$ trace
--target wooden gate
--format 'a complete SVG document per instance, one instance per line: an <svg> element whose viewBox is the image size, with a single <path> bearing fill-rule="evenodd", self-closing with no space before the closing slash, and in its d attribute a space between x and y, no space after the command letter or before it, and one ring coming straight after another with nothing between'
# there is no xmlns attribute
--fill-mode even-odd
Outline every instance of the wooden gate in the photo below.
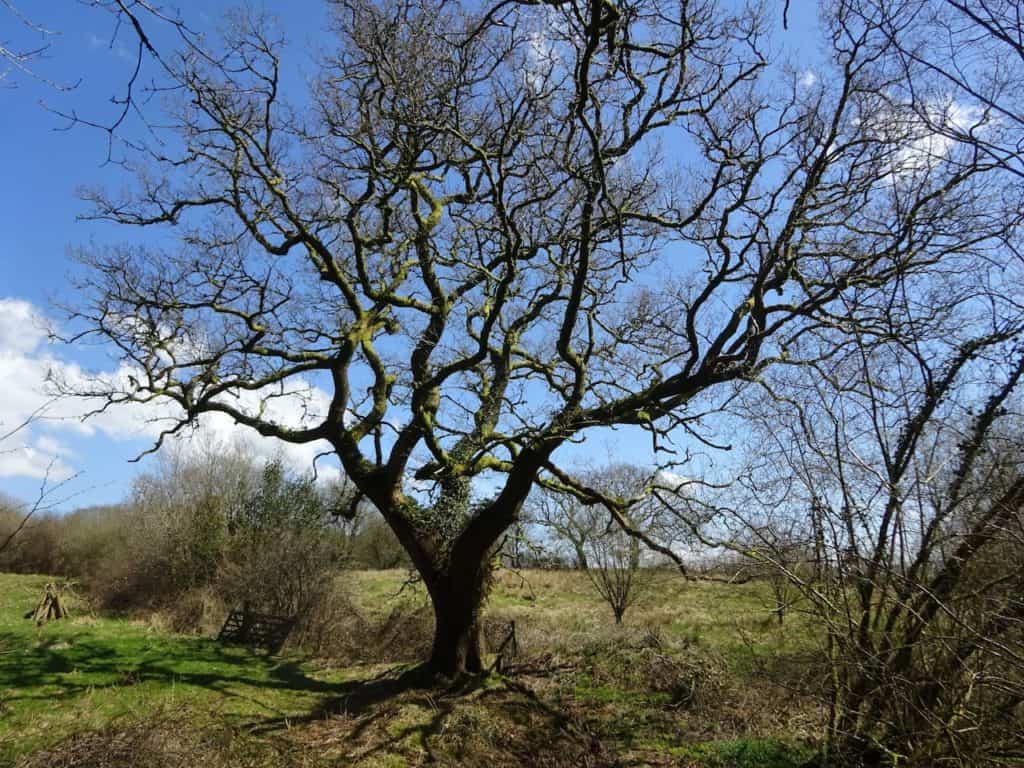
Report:
<svg viewBox="0 0 1024 768"><path fill-rule="evenodd" d="M229 613L218 636L219 642L245 645L265 649L272 654L278 653L283 646L295 624L295 618L256 613L244 607L240 610L234 610Z"/></svg>

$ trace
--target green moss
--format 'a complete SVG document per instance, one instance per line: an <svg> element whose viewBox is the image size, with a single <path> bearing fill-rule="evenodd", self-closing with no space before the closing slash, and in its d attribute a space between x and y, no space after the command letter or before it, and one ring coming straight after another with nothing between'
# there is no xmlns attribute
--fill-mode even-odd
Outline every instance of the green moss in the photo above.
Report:
<svg viewBox="0 0 1024 768"><path fill-rule="evenodd" d="M659 692L648 692L633 690L626 687L605 683L597 683L588 675L578 676L574 689L574 695L580 702L597 705L616 705L642 709L650 707L659 708L671 704L671 698L670 694Z"/></svg>

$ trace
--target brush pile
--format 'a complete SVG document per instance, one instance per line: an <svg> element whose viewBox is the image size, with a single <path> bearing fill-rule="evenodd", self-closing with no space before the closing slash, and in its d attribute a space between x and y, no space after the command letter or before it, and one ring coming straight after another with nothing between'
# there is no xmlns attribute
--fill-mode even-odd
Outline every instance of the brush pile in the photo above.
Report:
<svg viewBox="0 0 1024 768"><path fill-rule="evenodd" d="M44 595L35 609L25 614L24 618L34 620L37 626L41 626L52 619L56 620L68 617L68 612L66 604L62 599L58 587L53 583L48 583L45 587Z"/></svg>

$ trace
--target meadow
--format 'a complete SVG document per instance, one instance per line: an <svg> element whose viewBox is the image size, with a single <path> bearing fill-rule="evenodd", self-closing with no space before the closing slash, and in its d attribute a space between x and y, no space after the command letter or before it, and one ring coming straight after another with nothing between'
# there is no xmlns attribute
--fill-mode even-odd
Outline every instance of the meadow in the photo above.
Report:
<svg viewBox="0 0 1024 768"><path fill-rule="evenodd" d="M824 713L813 695L823 673L812 636L797 610L781 626L770 612L767 585L688 582L669 572L654 576L642 599L618 627L583 573L560 571L499 571L484 617L484 633L491 651L507 646L491 675L455 690L426 687L415 663L430 635L430 611L423 590L397 571L344 571L336 580L350 602L326 631L351 635L348 646L367 651L324 658L292 646L278 656L219 643L209 636L173 633L159 615L96 615L84 597L70 597L71 618L36 627L22 616L40 598L47 576L0 575L0 766L63 768L99 766L418 766L422 765L537 766L699 766L703 768L790 768L806 764L813 756ZM507 641L514 622L516 654Z"/></svg>

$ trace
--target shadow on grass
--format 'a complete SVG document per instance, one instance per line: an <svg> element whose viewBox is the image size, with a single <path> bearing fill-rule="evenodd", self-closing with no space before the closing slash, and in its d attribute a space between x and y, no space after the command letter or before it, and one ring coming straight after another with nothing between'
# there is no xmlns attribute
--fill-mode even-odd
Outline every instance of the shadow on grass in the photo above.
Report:
<svg viewBox="0 0 1024 768"><path fill-rule="evenodd" d="M145 636L126 638L103 638L67 632L35 640L23 634L0 632L0 645L6 652L0 656L0 689L5 689L8 703L36 699L49 701L73 697L94 690L148 683L198 687L231 695L240 685L276 691L302 692L327 695L333 692L333 685L308 676L297 662L258 654L243 648L223 646L215 641L201 638L153 638Z"/></svg>
<svg viewBox="0 0 1024 768"><path fill-rule="evenodd" d="M521 765L533 765L534 756L542 756L546 766L602 766L615 764L604 740L602 725L580 708L564 709L543 700L529 686L510 678L469 678L456 684L441 682L422 666L400 666L368 679L328 682L311 677L298 659L268 656L208 639L137 634L103 636L71 626L47 636L0 632L0 647L17 650L0 656L0 688L8 705L34 701L55 704L101 689L128 690L130 686L149 684L144 695L156 694L172 685L213 691L227 699L252 703L236 714L220 713L220 721L237 732L270 742L282 737L304 739L302 726L309 726L308 736L327 731L346 753L343 759L359 761L375 756L402 755L418 760L424 755L438 764L483 765L474 755L492 751Z"/></svg>
<svg viewBox="0 0 1024 768"><path fill-rule="evenodd" d="M613 766L604 744L585 723L541 699L531 688L512 679L499 676L469 677L455 683L435 677L425 666L396 667L368 680L359 680L336 684L333 694L323 699L318 707L302 718L271 718L242 724L247 732L266 736L304 725L343 733L344 759L358 763L374 756L405 756L415 763L425 755L427 764L452 765L490 765L485 756L502 757L501 765L543 765L552 768Z"/></svg>
<svg viewBox="0 0 1024 768"><path fill-rule="evenodd" d="M66 631L47 637L0 631L0 686L7 702L68 699L97 689L126 687L142 684L189 686L245 698L244 690L312 694L312 705L305 716L273 718L252 725L268 731L297 722L315 720L342 713L359 716L397 696L413 690L438 691L438 683L424 667L397 667L369 680L330 682L311 677L298 659L265 655L239 646L226 646L208 638L134 636L128 637L97 637L88 632ZM442 696L457 697L475 690L480 681L474 679L456 686L445 686Z"/></svg>
<svg viewBox="0 0 1024 768"><path fill-rule="evenodd" d="M382 706L407 694L419 692L428 697L434 706L457 699L478 689L484 683L484 678L470 678L457 684L440 682L424 665L402 665L387 670L369 679L322 684L314 690L328 694L306 715L298 718L274 718L248 724L254 732L267 732L341 715L358 718L374 713ZM308 681L298 662L292 661L278 666L271 671L272 676L283 684L299 686Z"/></svg>

